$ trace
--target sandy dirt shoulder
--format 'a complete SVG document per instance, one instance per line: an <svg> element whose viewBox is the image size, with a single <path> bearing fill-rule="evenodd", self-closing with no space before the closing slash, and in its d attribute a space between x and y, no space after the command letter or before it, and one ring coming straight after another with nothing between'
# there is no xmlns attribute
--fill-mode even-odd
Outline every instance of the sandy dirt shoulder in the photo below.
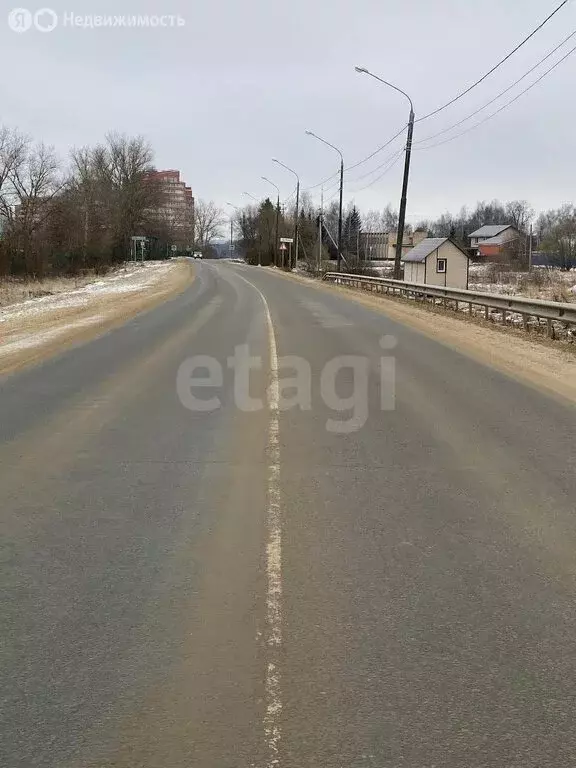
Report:
<svg viewBox="0 0 576 768"><path fill-rule="evenodd" d="M143 311L151 309L183 291L193 281L193 267L187 260L162 262L149 262L142 265L130 265L80 288L3 307L0 311L0 375L8 374L37 363L73 345L85 342L113 328L121 325Z"/></svg>
<svg viewBox="0 0 576 768"><path fill-rule="evenodd" d="M530 339L519 331L505 330L462 318L452 317L443 312L420 308L405 300L375 296L353 289L337 286L302 276L281 272L276 273L287 279L303 282L319 290L339 294L385 314L392 319L402 323L468 356L552 395L576 404L576 349L551 342Z"/></svg>

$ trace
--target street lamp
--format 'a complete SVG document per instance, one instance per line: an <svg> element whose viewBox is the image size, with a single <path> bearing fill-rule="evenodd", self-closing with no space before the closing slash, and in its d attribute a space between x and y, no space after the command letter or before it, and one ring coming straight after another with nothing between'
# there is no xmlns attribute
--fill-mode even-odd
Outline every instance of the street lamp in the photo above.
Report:
<svg viewBox="0 0 576 768"><path fill-rule="evenodd" d="M279 222L280 200L280 191L278 186L273 182L266 177L262 176L261 178L268 183L274 187L277 191L276 221L275 226L275 266L278 267L279 263Z"/></svg>
<svg viewBox="0 0 576 768"><path fill-rule="evenodd" d="M413 133L415 118L413 103L410 97L406 92L389 82L374 74L365 68L361 67L354 67L358 73L366 74L400 93L406 97L410 104L410 110L405 158L405 164L400 207L395 258L394 279L400 279L401 275L401 264L405 224L407 200L411 153Z"/></svg>
<svg viewBox="0 0 576 768"><path fill-rule="evenodd" d="M296 177L297 181L296 203L295 216L295 230L294 234L295 246L295 264L297 267L298 261L299 241L299 210L300 188L300 180L298 174L292 169L277 159L272 157L272 161L283 167L290 172ZM290 263L290 268L292 268L292 263Z"/></svg>
<svg viewBox="0 0 576 768"><path fill-rule="evenodd" d="M250 198L259 204L260 201L254 196L251 193L247 192L243 192L242 194Z"/></svg>
<svg viewBox="0 0 576 768"><path fill-rule="evenodd" d="M233 241L233 214L230 217L230 257L231 259L234 250ZM239 207L229 202L225 203L237 211L241 210Z"/></svg>
<svg viewBox="0 0 576 768"><path fill-rule="evenodd" d="M339 155L341 160L340 169L340 186L339 209L338 238L337 271L341 272L342 246L342 224L343 200L344 162L342 152L332 144L314 133L310 131L305 131L306 135L312 136L321 142L335 150Z"/></svg>

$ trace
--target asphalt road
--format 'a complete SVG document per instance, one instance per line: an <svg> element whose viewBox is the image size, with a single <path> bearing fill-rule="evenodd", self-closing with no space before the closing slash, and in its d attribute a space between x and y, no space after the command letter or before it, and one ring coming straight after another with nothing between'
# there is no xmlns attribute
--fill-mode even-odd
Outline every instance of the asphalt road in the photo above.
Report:
<svg viewBox="0 0 576 768"><path fill-rule="evenodd" d="M204 262L188 292L95 341L0 383L0 526L2 550L0 728L2 768L370 768L557 768L576 765L576 514L575 409L484 366L339 294L322 291L262 269ZM202 377L212 365L214 387L191 386L184 361L196 355L211 356L194 375ZM227 359L241 354L244 344L255 359L249 390ZM210 413L191 409L190 393L203 400L218 397L221 405Z"/></svg>

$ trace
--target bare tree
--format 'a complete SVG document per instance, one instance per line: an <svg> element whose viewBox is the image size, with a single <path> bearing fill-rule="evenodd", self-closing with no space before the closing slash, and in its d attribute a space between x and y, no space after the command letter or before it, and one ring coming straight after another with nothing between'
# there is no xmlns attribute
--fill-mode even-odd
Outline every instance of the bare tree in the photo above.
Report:
<svg viewBox="0 0 576 768"><path fill-rule="evenodd" d="M557 210L552 210L540 215L538 222L538 226L542 240L541 248L550 254L549 259L550 263L562 269L570 269L576 267L576 208L571 204L566 204Z"/></svg>
<svg viewBox="0 0 576 768"><path fill-rule="evenodd" d="M376 210L372 209L363 215L363 228L365 232L370 233L374 233L381 232L382 222L382 217L380 212Z"/></svg>
<svg viewBox="0 0 576 768"><path fill-rule="evenodd" d="M26 159L29 148L30 140L15 130L0 126L0 214L10 219L17 198L12 182L13 175L21 169Z"/></svg>
<svg viewBox="0 0 576 768"><path fill-rule="evenodd" d="M42 256L43 245L35 235L42 227L50 215L54 198L64 187L65 182L61 173L61 162L53 148L41 143L27 150L21 163L15 164L8 177L17 203L9 212L11 223L11 237L13 246L27 273L39 276L43 274L45 266Z"/></svg>
<svg viewBox="0 0 576 768"><path fill-rule="evenodd" d="M8 226L13 219L14 208L18 201L12 182L12 178L15 171L21 168L25 160L29 144L29 139L21 134L16 130L0 126L0 231ZM11 247L10 238L0 239L0 274L8 271L11 258Z"/></svg>
<svg viewBox="0 0 576 768"><path fill-rule="evenodd" d="M113 133L106 136L106 147L98 149L95 158L99 172L111 187L115 210L110 212L114 227L117 254L120 259L126 258L129 252L131 236L135 235L142 226L146 211L157 205L157 187L152 183L153 163L153 152L151 146L141 137L130 138L123 135Z"/></svg>
<svg viewBox="0 0 576 768"><path fill-rule="evenodd" d="M506 214L508 218L508 223L512 224L521 232L527 232L535 214L534 210L526 200L515 200L506 203L505 208Z"/></svg>
<svg viewBox="0 0 576 768"><path fill-rule="evenodd" d="M95 147L76 150L72 153L74 184L78 205L82 207L82 247L85 262L90 257L93 266L127 258L130 250L130 238L137 234L144 234L151 228L150 213L158 209L162 200L160 186L154 177L153 154L151 147L142 137L129 137L113 133L107 136L104 144Z"/></svg>
<svg viewBox="0 0 576 768"><path fill-rule="evenodd" d="M195 240L199 247L203 249L207 248L211 243L215 237L219 236L221 229L225 222L225 217L223 211L215 205L213 201L208 202L200 200L196 203L195 212Z"/></svg>
<svg viewBox="0 0 576 768"><path fill-rule="evenodd" d="M387 232L391 232L396 230L398 226L398 212L392 208L391 204L387 204L383 211L381 220L382 224L382 231Z"/></svg>

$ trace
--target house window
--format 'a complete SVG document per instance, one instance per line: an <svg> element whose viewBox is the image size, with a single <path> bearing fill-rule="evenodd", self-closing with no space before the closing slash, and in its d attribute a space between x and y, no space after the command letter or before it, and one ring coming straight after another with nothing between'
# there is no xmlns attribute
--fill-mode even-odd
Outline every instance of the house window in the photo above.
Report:
<svg viewBox="0 0 576 768"><path fill-rule="evenodd" d="M437 261L437 273L446 273L446 270L447 260L443 258L438 258Z"/></svg>

